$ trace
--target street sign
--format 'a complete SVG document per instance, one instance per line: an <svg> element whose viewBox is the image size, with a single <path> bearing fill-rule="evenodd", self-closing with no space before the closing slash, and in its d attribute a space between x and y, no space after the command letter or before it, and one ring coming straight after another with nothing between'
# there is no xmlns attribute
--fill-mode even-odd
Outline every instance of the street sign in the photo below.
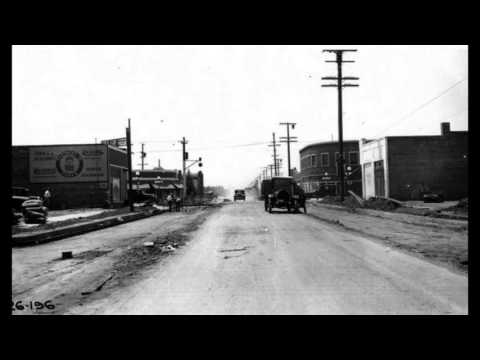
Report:
<svg viewBox="0 0 480 360"><path fill-rule="evenodd" d="M118 147L127 147L127 140L124 136L124 138L119 138L106 140L102 140L101 142L102 144L106 144Z"/></svg>

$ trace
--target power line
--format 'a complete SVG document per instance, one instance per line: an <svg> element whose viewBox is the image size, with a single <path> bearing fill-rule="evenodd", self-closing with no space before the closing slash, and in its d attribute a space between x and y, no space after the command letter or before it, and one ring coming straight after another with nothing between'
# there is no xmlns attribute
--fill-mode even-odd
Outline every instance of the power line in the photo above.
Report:
<svg viewBox="0 0 480 360"><path fill-rule="evenodd" d="M209 147L191 148L191 150L202 151L207 150L211 150L229 148L245 147L265 145L270 143L268 142L257 142L255 143L238 144L232 145L219 146L213 147ZM150 153L155 152L179 152L183 150L179 149L174 149L176 150L169 149L165 149L163 150L151 150L149 151Z"/></svg>
<svg viewBox="0 0 480 360"><path fill-rule="evenodd" d="M397 126L397 125L413 115L414 114L428 105L439 98L444 95L457 86L463 82L468 78L465 78L461 80L452 85L443 91L439 94L419 106L404 116L394 123L393 123L386 128L380 132L379 132L373 137L378 137L378 135L382 134L386 131L391 129L393 126Z"/></svg>

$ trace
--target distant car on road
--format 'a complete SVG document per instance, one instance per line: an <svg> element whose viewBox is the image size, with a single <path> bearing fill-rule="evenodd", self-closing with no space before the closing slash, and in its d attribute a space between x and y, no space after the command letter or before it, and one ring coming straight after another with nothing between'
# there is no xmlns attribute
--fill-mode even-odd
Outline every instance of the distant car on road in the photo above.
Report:
<svg viewBox="0 0 480 360"><path fill-rule="evenodd" d="M306 199L304 191L296 183L292 177L273 177L269 182L264 184L264 189L265 193L264 198L265 211L272 213L272 208L286 208L289 213L292 210L298 212L300 208L303 208L305 214L307 212L306 207Z"/></svg>
<svg viewBox="0 0 480 360"><path fill-rule="evenodd" d="M237 189L239 190L235 190L234 197L234 201L241 200L245 201L246 199L245 190L243 190Z"/></svg>

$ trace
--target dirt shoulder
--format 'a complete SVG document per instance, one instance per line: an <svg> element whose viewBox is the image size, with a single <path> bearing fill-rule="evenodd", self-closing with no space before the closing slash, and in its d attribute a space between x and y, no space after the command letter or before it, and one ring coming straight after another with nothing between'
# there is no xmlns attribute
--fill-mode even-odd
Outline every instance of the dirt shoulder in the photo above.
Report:
<svg viewBox="0 0 480 360"><path fill-rule="evenodd" d="M190 238L190 234L194 231L211 215L217 211L219 207L197 207L184 212L164 214L107 229L97 231L56 242L24 248L12 248L12 298L13 302L45 301L50 300L56 307L52 310L36 310L35 314L63 314L71 307L84 304L103 297L122 286L128 286L142 277L144 271L163 258L175 252L176 248L183 246ZM74 258L66 260L60 260L61 251L73 251ZM14 311L13 314L33 314L33 311ZM148 242L152 243L151 246L144 246Z"/></svg>
<svg viewBox="0 0 480 360"><path fill-rule="evenodd" d="M308 210L310 216L338 225L347 230L361 233L372 237L392 247L404 250L427 259L436 263L464 273L468 272L468 222L460 220L442 219L408 214L357 208L349 208L310 202Z"/></svg>

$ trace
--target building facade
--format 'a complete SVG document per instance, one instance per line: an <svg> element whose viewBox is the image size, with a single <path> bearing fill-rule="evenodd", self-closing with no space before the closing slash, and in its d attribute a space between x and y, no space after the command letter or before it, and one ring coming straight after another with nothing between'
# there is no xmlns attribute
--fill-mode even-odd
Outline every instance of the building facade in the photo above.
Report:
<svg viewBox="0 0 480 360"><path fill-rule="evenodd" d="M307 195L325 196L326 195L340 195L340 174L338 165L339 155L339 142L322 142L308 145L300 150L300 172L296 173L294 177ZM361 196L362 192L361 175L359 160L359 145L358 141L343 141L345 178L345 195L349 189Z"/></svg>
<svg viewBox="0 0 480 360"><path fill-rule="evenodd" d="M152 170L134 170L132 178L132 188L135 190L142 190L148 193L154 193L156 196L158 201L162 203L166 202L166 197L170 194L179 197L181 196L183 187L182 180L181 171L164 169L159 167Z"/></svg>
<svg viewBox="0 0 480 360"><path fill-rule="evenodd" d="M363 185L364 198L368 199L373 196L382 196L389 197L404 201L409 200L421 200L424 193L431 192L442 194L446 200L456 200L468 196L468 131L450 131L450 123L441 123L441 135L427 136L390 136L371 141L364 140L360 141L360 157Z"/></svg>
<svg viewBox="0 0 480 360"><path fill-rule="evenodd" d="M12 186L18 186L30 188L32 194L41 196L48 187L52 196L50 203L50 209L62 209L84 207L122 206L127 200L128 157L126 151L106 144L77 144L73 145L12 146Z"/></svg>
<svg viewBox="0 0 480 360"><path fill-rule="evenodd" d="M183 197L183 179L181 171L177 170L169 170L158 167L152 170L133 170L132 184L133 190L139 190L144 191L147 193L155 193L159 202L166 202L166 197L170 194L179 197ZM200 170L198 173L193 173L187 172L187 177L186 181L187 189L187 197L202 197L204 194L204 189L203 174Z"/></svg>

